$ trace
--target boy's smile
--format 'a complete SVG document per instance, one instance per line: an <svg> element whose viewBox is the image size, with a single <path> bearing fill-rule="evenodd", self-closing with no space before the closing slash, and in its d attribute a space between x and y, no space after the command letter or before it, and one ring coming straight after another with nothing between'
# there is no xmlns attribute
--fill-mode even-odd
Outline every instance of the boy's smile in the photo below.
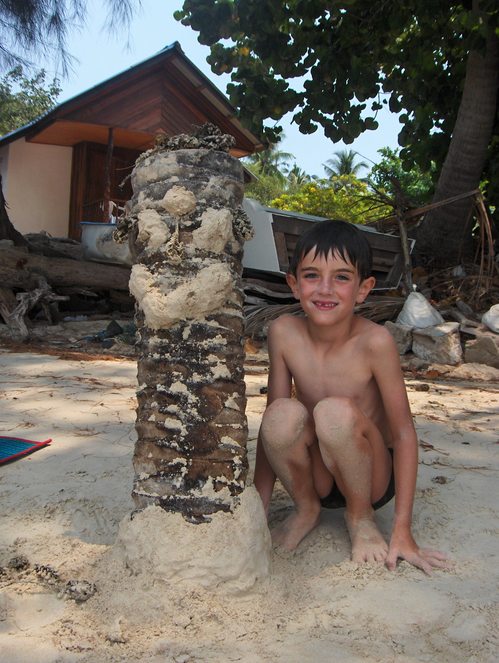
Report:
<svg viewBox="0 0 499 663"><path fill-rule="evenodd" d="M355 305L364 301L374 284L374 279L371 277L361 282L356 268L337 253L332 254L315 256L315 249L305 255L299 264L296 276L288 274L288 284L291 288L295 297L299 300L304 311L311 320L317 324L330 324L352 315Z"/></svg>

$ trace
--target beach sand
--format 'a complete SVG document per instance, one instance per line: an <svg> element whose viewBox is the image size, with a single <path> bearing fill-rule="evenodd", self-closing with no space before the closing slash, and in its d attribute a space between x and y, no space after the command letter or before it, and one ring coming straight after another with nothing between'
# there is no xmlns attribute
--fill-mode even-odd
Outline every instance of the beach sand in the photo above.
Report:
<svg viewBox="0 0 499 663"><path fill-rule="evenodd" d="M414 514L414 532L419 545L445 550L455 562L451 571L437 571L430 577L402 562L394 573L380 566L355 566L348 560L349 544L341 511L323 511L320 524L293 553L272 552L271 574L247 592L227 594L222 588L211 590L129 571L113 547L120 523L134 510L131 499L135 409L136 363L131 359L88 360L0 350L1 411L0 434L53 442L50 446L20 460L0 467L0 662L5 663L98 663L117 662L138 663L241 662L245 663L362 662L492 663L498 659L497 612L498 549L497 542L497 500L498 402L497 383L434 376L431 380L407 375L407 385L420 443L420 467ZM259 391L266 383L265 362L249 362L247 376L250 467L254 464L256 434L266 398ZM271 523L282 520L292 508L288 497L278 486L272 502ZM377 512L381 530L388 535L393 512L393 502ZM87 601L73 600L95 591ZM67 581L73 581L73 593L67 591Z"/></svg>

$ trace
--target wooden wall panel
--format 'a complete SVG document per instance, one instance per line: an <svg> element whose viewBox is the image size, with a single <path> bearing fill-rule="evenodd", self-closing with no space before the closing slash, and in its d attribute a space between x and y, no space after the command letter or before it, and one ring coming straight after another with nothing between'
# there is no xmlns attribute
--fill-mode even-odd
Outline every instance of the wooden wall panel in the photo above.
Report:
<svg viewBox="0 0 499 663"><path fill-rule="evenodd" d="M106 146L93 143L80 143L73 148L73 157L70 206L69 237L79 240L81 236L81 221L104 222L102 206L104 195L104 176L106 153ZM129 200L132 195L131 183L127 175L129 175L140 152L118 148L114 148L111 166L111 200L120 205Z"/></svg>

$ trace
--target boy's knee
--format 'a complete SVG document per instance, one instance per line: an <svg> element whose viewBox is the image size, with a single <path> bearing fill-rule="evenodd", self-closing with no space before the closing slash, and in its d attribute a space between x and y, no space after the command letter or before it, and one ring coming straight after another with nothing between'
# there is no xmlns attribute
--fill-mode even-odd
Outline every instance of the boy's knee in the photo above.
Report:
<svg viewBox="0 0 499 663"><path fill-rule="evenodd" d="M328 397L318 402L313 411L313 416L316 430L319 440L332 436L336 438L338 433L342 433L352 435L358 421L358 410L352 399L341 397Z"/></svg>
<svg viewBox="0 0 499 663"><path fill-rule="evenodd" d="M280 398L273 401L267 408L262 418L261 429L262 439L265 444L274 444L281 446L284 444L292 444L299 436L307 424L308 416L308 412L301 402L294 399L286 398Z"/></svg>

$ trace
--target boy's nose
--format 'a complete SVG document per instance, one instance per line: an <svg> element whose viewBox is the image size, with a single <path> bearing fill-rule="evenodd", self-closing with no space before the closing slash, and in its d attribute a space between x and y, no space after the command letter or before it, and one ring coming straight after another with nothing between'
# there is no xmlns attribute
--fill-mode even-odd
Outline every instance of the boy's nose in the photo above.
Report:
<svg viewBox="0 0 499 663"><path fill-rule="evenodd" d="M327 294L331 294L333 289L332 285L332 281L329 279L322 279L320 285L320 292L323 293Z"/></svg>

